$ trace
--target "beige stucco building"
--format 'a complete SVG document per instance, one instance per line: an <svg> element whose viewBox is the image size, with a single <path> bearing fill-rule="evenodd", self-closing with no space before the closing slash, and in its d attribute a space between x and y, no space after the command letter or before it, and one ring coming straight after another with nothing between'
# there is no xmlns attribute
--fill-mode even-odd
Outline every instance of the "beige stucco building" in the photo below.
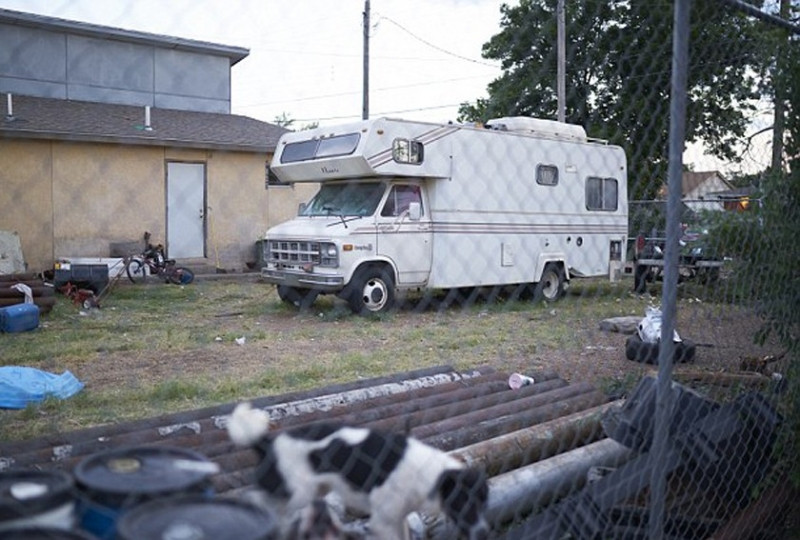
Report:
<svg viewBox="0 0 800 540"><path fill-rule="evenodd" d="M142 240L144 230L166 245L168 255L190 265L204 265L242 272L257 261L255 246L268 227L293 215L312 190L270 185L266 169L280 135L287 130L279 126L230 113L230 67L247 56L248 50L164 36L159 36L0 10L0 231L18 232L28 272L48 270L59 258L116 256L120 250Z"/></svg>

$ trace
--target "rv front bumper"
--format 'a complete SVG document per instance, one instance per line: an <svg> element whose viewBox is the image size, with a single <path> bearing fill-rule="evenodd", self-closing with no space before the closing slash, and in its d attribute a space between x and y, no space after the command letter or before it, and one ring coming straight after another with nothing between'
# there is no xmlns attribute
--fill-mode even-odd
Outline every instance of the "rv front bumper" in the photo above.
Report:
<svg viewBox="0 0 800 540"><path fill-rule="evenodd" d="M329 292L338 292L344 287L344 278L341 276L333 276L300 272L291 272L264 267L261 272L261 276L266 282L279 285L302 288L311 288Z"/></svg>

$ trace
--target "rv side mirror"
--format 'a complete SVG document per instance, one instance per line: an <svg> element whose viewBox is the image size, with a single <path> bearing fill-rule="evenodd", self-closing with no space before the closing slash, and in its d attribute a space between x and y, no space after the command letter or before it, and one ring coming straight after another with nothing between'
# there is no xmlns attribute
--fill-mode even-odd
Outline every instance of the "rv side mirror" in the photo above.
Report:
<svg viewBox="0 0 800 540"><path fill-rule="evenodd" d="M409 204L408 213L409 219L412 221L417 221L421 219L421 203L416 201Z"/></svg>
<svg viewBox="0 0 800 540"><path fill-rule="evenodd" d="M308 203L302 202L298 204L298 215L302 215L304 213Z"/></svg>

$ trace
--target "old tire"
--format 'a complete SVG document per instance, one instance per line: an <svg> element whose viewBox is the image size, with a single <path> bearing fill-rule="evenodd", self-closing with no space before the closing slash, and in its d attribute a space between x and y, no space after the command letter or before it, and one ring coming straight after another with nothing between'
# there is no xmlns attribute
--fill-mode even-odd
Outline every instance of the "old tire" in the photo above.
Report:
<svg viewBox="0 0 800 540"><path fill-rule="evenodd" d="M395 286L392 274L387 268L367 266L358 270L352 279L348 302L352 311L361 315L373 313L378 314L387 312L394 307L395 297Z"/></svg>
<svg viewBox="0 0 800 540"><path fill-rule="evenodd" d="M636 362L656 365L658 363L659 349L659 343L644 343L638 335L627 337L625 351L627 359ZM696 354L696 344L690 340L683 339L683 341L674 343L673 364L693 362Z"/></svg>
<svg viewBox="0 0 800 540"><path fill-rule="evenodd" d="M539 282L536 283L534 291L534 301L554 302L563 296L565 289L565 273L562 266L556 263L547 263L545 267Z"/></svg>
<svg viewBox="0 0 800 540"><path fill-rule="evenodd" d="M185 267L177 267L169 273L168 279L170 283L181 285L186 285L192 283L194 280L195 275L193 271Z"/></svg>
<svg viewBox="0 0 800 540"><path fill-rule="evenodd" d="M283 302L298 308L302 310L310 308L316 300L319 294L319 291L312 289L304 289L282 285L277 285L277 292L279 297Z"/></svg>

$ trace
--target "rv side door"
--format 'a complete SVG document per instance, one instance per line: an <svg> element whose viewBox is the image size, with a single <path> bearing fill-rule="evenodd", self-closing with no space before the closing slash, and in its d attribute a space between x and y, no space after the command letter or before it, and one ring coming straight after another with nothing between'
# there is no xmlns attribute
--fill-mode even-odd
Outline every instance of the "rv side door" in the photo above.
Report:
<svg viewBox="0 0 800 540"><path fill-rule="evenodd" d="M398 284L403 285L424 284L428 281L432 257L432 229L424 198L424 191L422 186L414 184L394 184L390 190L382 208L378 214L377 254L391 259L398 270Z"/></svg>

